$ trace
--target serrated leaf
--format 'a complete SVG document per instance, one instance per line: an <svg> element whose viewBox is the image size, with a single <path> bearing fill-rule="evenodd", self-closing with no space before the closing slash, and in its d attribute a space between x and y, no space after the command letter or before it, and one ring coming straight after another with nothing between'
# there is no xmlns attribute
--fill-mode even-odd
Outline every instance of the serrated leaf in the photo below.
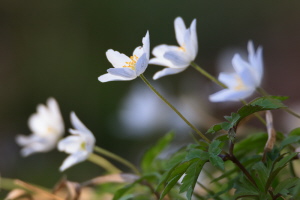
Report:
<svg viewBox="0 0 300 200"><path fill-rule="evenodd" d="M257 134L252 134L248 136L244 139L235 144L234 153L237 157L239 157L243 156L252 152L254 152L257 154L263 152L264 148L266 142L268 137L267 133L255 133ZM255 149L254 146L253 146L255 143Z"/></svg>
<svg viewBox="0 0 300 200"><path fill-rule="evenodd" d="M183 179L182 181L182 185L180 187L180 193L184 192L188 192L186 194L187 199L190 200L191 200L192 195L199 175L206 161L205 161L198 159L197 161L191 164L188 168L185 173L186 174Z"/></svg>
<svg viewBox="0 0 300 200"><path fill-rule="evenodd" d="M208 154L219 155L220 152L221 154L222 148L221 150L220 146L222 143L221 141L217 140L213 140L211 144L210 143L208 151L210 153Z"/></svg>
<svg viewBox="0 0 300 200"><path fill-rule="evenodd" d="M213 165L218 168L222 170L224 170L224 161L218 156L214 155L210 155L209 160L212 164Z"/></svg>
<svg viewBox="0 0 300 200"><path fill-rule="evenodd" d="M154 161L157 157L170 143L173 140L174 136L174 132L169 132L162 138L152 147L145 153L142 159L141 163L141 167L143 172L149 172L156 171L156 166Z"/></svg>
<svg viewBox="0 0 300 200"><path fill-rule="evenodd" d="M166 184L166 185L164 188L162 193L161 194L160 199L162 199L174 186L185 172L189 166L197 160L198 159L193 159L189 161L182 162L176 165L167 172L163 179L159 184L157 188L159 188L161 185Z"/></svg>
<svg viewBox="0 0 300 200"><path fill-rule="evenodd" d="M203 160L208 160L209 156L209 153L199 149L191 149L187 154L185 159L186 161L196 158Z"/></svg>
<svg viewBox="0 0 300 200"><path fill-rule="evenodd" d="M252 172L253 175L252 176L254 179L257 185L260 190L260 191L265 192L265 185L266 185L269 173L268 169L266 167L262 162L258 162L251 168L255 171Z"/></svg>
<svg viewBox="0 0 300 200"><path fill-rule="evenodd" d="M222 123L218 123L220 124L216 124L212 126L212 127L207 130L206 134L213 134L223 129L222 127Z"/></svg>

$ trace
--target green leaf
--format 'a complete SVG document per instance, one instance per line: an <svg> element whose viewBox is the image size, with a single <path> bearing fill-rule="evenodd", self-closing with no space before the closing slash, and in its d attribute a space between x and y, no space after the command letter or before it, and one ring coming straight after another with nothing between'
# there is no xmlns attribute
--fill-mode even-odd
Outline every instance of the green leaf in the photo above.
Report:
<svg viewBox="0 0 300 200"><path fill-rule="evenodd" d="M280 148L281 150L288 145L295 143L298 143L300 140L300 136L294 135L290 135L292 136L289 136L282 141L280 145Z"/></svg>
<svg viewBox="0 0 300 200"><path fill-rule="evenodd" d="M188 168L185 173L186 174L183 179L182 181L182 185L180 187L180 193L184 192L188 192L186 194L187 199L190 200L191 200L192 195L199 175L206 161L205 161L198 159L197 161L191 164Z"/></svg>
<svg viewBox="0 0 300 200"><path fill-rule="evenodd" d="M218 156L214 155L210 155L209 160L212 164L213 165L218 168L222 170L224 170L224 161Z"/></svg>
<svg viewBox="0 0 300 200"><path fill-rule="evenodd" d="M208 160L209 158L209 153L204 151L200 149L191 149L187 154L185 159L186 161L196 158L203 160Z"/></svg>
<svg viewBox="0 0 300 200"><path fill-rule="evenodd" d="M269 171L264 164L261 161L257 163L252 167L252 177L254 178L257 185L260 190L260 191L265 192L265 185L266 185L269 173Z"/></svg>
<svg viewBox="0 0 300 200"><path fill-rule="evenodd" d="M275 195L279 193L283 195L287 195L287 194L291 188L299 184L300 183L300 179L295 177L286 179L285 180L280 182L275 188L273 192Z"/></svg>
<svg viewBox="0 0 300 200"><path fill-rule="evenodd" d="M220 124L216 124L212 126L212 127L207 130L206 134L214 134L214 133L223 129L222 127L222 123L218 123Z"/></svg>
<svg viewBox="0 0 300 200"><path fill-rule="evenodd" d="M293 129L289 134L289 136L300 136L300 127Z"/></svg>
<svg viewBox="0 0 300 200"><path fill-rule="evenodd" d="M169 170L160 183L157 188L159 188L161 185L166 184L166 185L164 188L162 194L161 192L160 200L173 188L180 178L185 172L189 166L197 160L198 159L192 159L192 160L179 163Z"/></svg>
<svg viewBox="0 0 300 200"><path fill-rule="evenodd" d="M256 153L257 154L263 152L265 144L268 138L268 134L266 133L258 133L254 134L251 134L244 139L235 144L234 153L237 157L245 156L246 155L252 152ZM253 148L253 146L255 143L255 148Z"/></svg>
<svg viewBox="0 0 300 200"><path fill-rule="evenodd" d="M214 140L209 146L208 152L209 154L209 161L215 166L223 170L224 168L224 162L219 156L219 155L222 151L223 150L219 147L224 145L224 143L222 143L222 142L218 140Z"/></svg>
<svg viewBox="0 0 300 200"><path fill-rule="evenodd" d="M145 153L142 159L141 163L141 167L143 172L151 172L156 171L156 165L155 160L160 153L168 146L173 139L174 137L174 132L169 132L162 138L151 148Z"/></svg>

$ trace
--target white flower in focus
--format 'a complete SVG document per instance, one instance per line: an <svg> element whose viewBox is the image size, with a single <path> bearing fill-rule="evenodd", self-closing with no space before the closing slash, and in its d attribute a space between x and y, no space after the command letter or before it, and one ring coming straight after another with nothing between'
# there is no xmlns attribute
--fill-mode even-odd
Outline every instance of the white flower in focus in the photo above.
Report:
<svg viewBox="0 0 300 200"><path fill-rule="evenodd" d="M58 104L54 98L49 98L47 101L47 106L41 104L37 106L37 112L31 115L28 121L28 125L33 134L27 136L23 135L19 135L16 137L16 141L19 145L23 147L21 151L21 155L25 157L38 152L47 152L51 150L56 147L57 142L62 136L64 132L64 125L59 108Z"/></svg>
<svg viewBox="0 0 300 200"><path fill-rule="evenodd" d="M63 171L71 166L83 161L87 159L90 154L93 150L95 143L95 138L91 131L88 129L86 127L78 118L74 112L72 112L71 115L71 122L73 126L76 129L69 129L69 133L74 134L65 138L58 142L58 149L59 151L63 151L71 155L66 158L60 168L60 171Z"/></svg>
<svg viewBox="0 0 300 200"><path fill-rule="evenodd" d="M136 78L143 73L146 69L148 65L150 53L150 44L149 35L148 30L145 36L142 40L143 45L141 48L140 46L135 49L132 56L130 57L127 56L111 49L109 49L106 53L107 58L114 68L111 68L107 70L108 73L100 76L98 79L100 82L117 81L123 81L132 80Z"/></svg>
<svg viewBox="0 0 300 200"><path fill-rule="evenodd" d="M152 64L165 66L168 67L156 73L153 78L155 80L164 76L179 73L186 69L195 58L198 52L198 45L196 29L196 19L193 20L190 26L187 30L183 20L181 17L177 17L174 22L175 32L177 41L180 46L168 45L163 44L158 46L154 48L152 52L155 58L150 59L149 64Z"/></svg>
<svg viewBox="0 0 300 200"><path fill-rule="evenodd" d="M237 101L249 97L256 89L256 88L260 86L263 74L263 66L262 51L262 47L258 47L257 51L255 52L253 43L250 40L248 43L248 62L242 59L239 54L235 54L232 60L232 64L236 73L220 73L218 78L220 82L224 83L228 88L222 90L216 93L209 96L210 101L215 102L233 101Z"/></svg>

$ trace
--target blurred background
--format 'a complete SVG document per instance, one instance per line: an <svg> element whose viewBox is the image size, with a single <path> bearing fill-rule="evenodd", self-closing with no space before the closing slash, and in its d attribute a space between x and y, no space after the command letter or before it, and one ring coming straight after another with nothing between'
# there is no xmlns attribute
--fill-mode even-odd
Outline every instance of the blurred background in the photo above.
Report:
<svg viewBox="0 0 300 200"><path fill-rule="evenodd" d="M265 67L263 86L272 95L287 95L292 98L285 103L293 109L300 112L299 74L300 70L300 1L263 1L257 0L237 2L238 1L172 0L157 0L105 1L97 0L81 1L77 0L27 1L5 0L0 2L0 160L0 172L3 177L16 178L50 188L65 175L69 180L83 182L104 172L96 166L87 162L79 164L61 173L57 170L67 155L56 150L46 153L35 154L24 159L19 155L20 148L15 142L15 135L20 134L31 134L26 122L30 115L36 111L36 106L41 103L45 104L48 97L54 97L59 103L67 131L70 126L69 113L74 110L78 116L95 135L97 139L97 145L107 149L137 164L139 163L142 153L170 130L176 131L175 149L192 141L190 129L165 105L138 79L127 82L116 82L100 83L97 78L112 66L106 59L105 52L110 48L131 55L134 48L141 45L141 41L148 29L150 33L151 48L162 43L177 45L173 23L176 16L182 16L188 28L193 19L197 18L197 27L199 50L196 62L213 75L218 76L219 72L225 68L231 68L231 58L236 51L246 56L247 40L253 40L256 47L262 44ZM223 116L237 110L241 103L210 103L207 96L221 89L191 68L179 74L165 77L154 82L152 75L163 67L150 65L144 74L162 94L166 96L191 122L204 131L213 124L223 120ZM299 120L291 118L281 111L276 111L274 115L275 127L285 133L300 125ZM258 124L259 129L265 128Z"/></svg>

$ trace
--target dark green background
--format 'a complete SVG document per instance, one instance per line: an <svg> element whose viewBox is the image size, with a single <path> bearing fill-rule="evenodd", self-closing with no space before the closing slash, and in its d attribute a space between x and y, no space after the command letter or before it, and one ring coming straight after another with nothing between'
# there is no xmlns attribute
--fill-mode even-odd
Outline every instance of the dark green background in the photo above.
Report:
<svg viewBox="0 0 300 200"><path fill-rule="evenodd" d="M69 118L70 111L75 111L79 117L97 137L97 144L138 164L141 154L158 138L173 127L163 127L144 137L118 137L123 131L117 119L117 113L123 99L134 84L141 83L140 79L128 82L117 82L101 83L96 79L112 66L106 59L105 52L111 48L130 55L135 47L141 45L141 40L148 29L150 33L151 49L155 46L163 43L176 45L173 23L175 17L182 16L188 26L196 17L199 46L199 51L196 62L214 75L219 75L216 68L218 56L227 48L232 47L246 50L247 40L252 39L256 45L261 44L264 48L265 72L263 84L265 88L273 94L289 95L293 98L289 103L297 103L299 97L300 39L300 2L295 0L282 1L272 0L267 1L257 0L246 1L214 0L157 0L153 1L137 0L118 1L92 0L86 1L52 0L28 1L4 0L0 2L0 168L1 176L20 179L51 188L65 173L73 181L84 181L100 174L102 170L90 163L85 163L75 166L63 173L58 172L59 166L67 155L56 151L44 154L37 154L22 159L19 154L20 147L15 144L14 137L18 134L30 134L27 124L28 116L35 112L37 103L45 103L49 96L55 97L59 103L66 125L66 131L70 127ZM162 93L166 93L175 97L195 93L193 97L205 104L209 114L221 121L223 114L228 114L237 108L240 104L214 104L207 102L207 95L220 90L191 68L180 74L163 78L155 82ZM144 74L152 82L151 76L162 67L149 66ZM189 141L189 129L178 136L180 146ZM191 120L195 122L202 120L200 114ZM211 125L211 121L204 121L205 126ZM204 126L199 128L205 131Z"/></svg>

